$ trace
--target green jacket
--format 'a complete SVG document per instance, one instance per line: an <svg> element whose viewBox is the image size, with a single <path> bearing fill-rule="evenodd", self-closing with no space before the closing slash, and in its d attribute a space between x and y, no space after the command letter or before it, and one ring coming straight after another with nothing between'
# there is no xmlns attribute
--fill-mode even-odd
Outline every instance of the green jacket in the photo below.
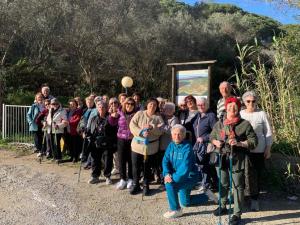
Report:
<svg viewBox="0 0 300 225"><path fill-rule="evenodd" d="M232 152L233 158L233 166L232 170L237 171L245 169L245 157L249 150L253 149L257 146L258 140L256 135L251 125L248 121L241 119L233 128L233 129L235 133L235 138L236 138L238 142L247 140L248 144L248 149L246 148L241 147L233 146ZM210 141L215 140L220 140L224 141L221 137L221 132L224 127L223 123L219 121L214 125L214 127L210 135ZM225 155L227 151L227 156L229 156L230 148L229 144L225 143L221 149L222 154L223 152ZM222 162L224 162L223 159ZM225 163L226 164L226 160Z"/></svg>

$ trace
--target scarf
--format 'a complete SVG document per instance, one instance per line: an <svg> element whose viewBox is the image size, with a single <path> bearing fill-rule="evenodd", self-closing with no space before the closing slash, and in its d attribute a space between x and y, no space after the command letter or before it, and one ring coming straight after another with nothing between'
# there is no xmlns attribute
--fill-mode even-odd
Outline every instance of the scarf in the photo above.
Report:
<svg viewBox="0 0 300 225"><path fill-rule="evenodd" d="M230 120L226 118L223 123L224 126L223 127L221 130L220 136L223 141L224 139L225 143L227 139L234 139L236 135L235 134L234 129L233 129L236 124L240 121L240 117L238 116Z"/></svg>

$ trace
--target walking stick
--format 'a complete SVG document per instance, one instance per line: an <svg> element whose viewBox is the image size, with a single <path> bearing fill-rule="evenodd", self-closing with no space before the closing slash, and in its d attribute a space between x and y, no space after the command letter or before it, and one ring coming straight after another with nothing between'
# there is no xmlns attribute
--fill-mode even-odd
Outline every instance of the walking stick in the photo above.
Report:
<svg viewBox="0 0 300 225"><path fill-rule="evenodd" d="M143 169L144 181L142 182L145 182L145 178L146 174L145 176L146 168L147 155L147 151L146 150L144 157L143 165ZM144 199L144 190L142 193L142 202Z"/></svg>
<svg viewBox="0 0 300 225"><path fill-rule="evenodd" d="M84 138L83 141L82 149L81 153L80 164L78 175L78 184L80 181L80 177L81 171L83 160L83 156L85 148L86 140L86 138Z"/></svg>
<svg viewBox="0 0 300 225"><path fill-rule="evenodd" d="M219 174L218 187L219 191L218 189L219 193L218 194L219 212L219 221L217 225L222 225L221 216L221 167L222 165L221 154L219 151L219 166L218 170Z"/></svg>
<svg viewBox="0 0 300 225"><path fill-rule="evenodd" d="M46 137L46 129L44 129L44 131L42 143L42 150L41 148L42 151L39 158L39 163L41 164L42 163L43 155L43 151Z"/></svg>
<svg viewBox="0 0 300 225"><path fill-rule="evenodd" d="M57 138L56 128L54 128L54 140L55 144L54 142L55 148L55 152L57 158L58 156L58 150L57 145L58 147ZM57 163L59 166L59 159L57 159Z"/></svg>
<svg viewBox="0 0 300 225"><path fill-rule="evenodd" d="M232 152L233 146L230 146L230 154L229 159L230 163L229 178L229 204L228 219L230 225L231 214L231 210L232 198Z"/></svg>

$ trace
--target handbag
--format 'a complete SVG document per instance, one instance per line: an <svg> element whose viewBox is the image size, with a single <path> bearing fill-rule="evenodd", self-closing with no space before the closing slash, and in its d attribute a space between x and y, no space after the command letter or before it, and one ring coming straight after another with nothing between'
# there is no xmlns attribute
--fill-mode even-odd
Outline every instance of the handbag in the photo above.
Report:
<svg viewBox="0 0 300 225"><path fill-rule="evenodd" d="M215 151L211 152L210 155L209 164L214 166L218 166L219 164L220 156L219 152Z"/></svg>
<svg viewBox="0 0 300 225"><path fill-rule="evenodd" d="M96 148L103 149L103 148L107 148L108 144L107 138L104 136L97 136L95 140L95 144Z"/></svg>
<svg viewBox="0 0 300 225"><path fill-rule="evenodd" d="M204 156L206 156L206 152L207 144L203 143L196 143L193 148L194 153L196 157L197 164L201 165L205 163L207 157Z"/></svg>

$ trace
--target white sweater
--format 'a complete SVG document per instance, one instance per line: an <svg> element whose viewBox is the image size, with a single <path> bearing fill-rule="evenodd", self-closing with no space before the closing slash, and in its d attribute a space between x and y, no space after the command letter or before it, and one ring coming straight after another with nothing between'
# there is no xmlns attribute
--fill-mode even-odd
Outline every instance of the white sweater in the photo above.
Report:
<svg viewBox="0 0 300 225"><path fill-rule="evenodd" d="M271 127L269 121L265 112L257 108L254 112L250 113L246 112L246 110L241 110L240 114L242 118L250 122L256 134L258 139L258 143L257 147L253 150L251 150L251 152L256 153L264 153L266 146L271 146L273 141L272 136L272 132Z"/></svg>

